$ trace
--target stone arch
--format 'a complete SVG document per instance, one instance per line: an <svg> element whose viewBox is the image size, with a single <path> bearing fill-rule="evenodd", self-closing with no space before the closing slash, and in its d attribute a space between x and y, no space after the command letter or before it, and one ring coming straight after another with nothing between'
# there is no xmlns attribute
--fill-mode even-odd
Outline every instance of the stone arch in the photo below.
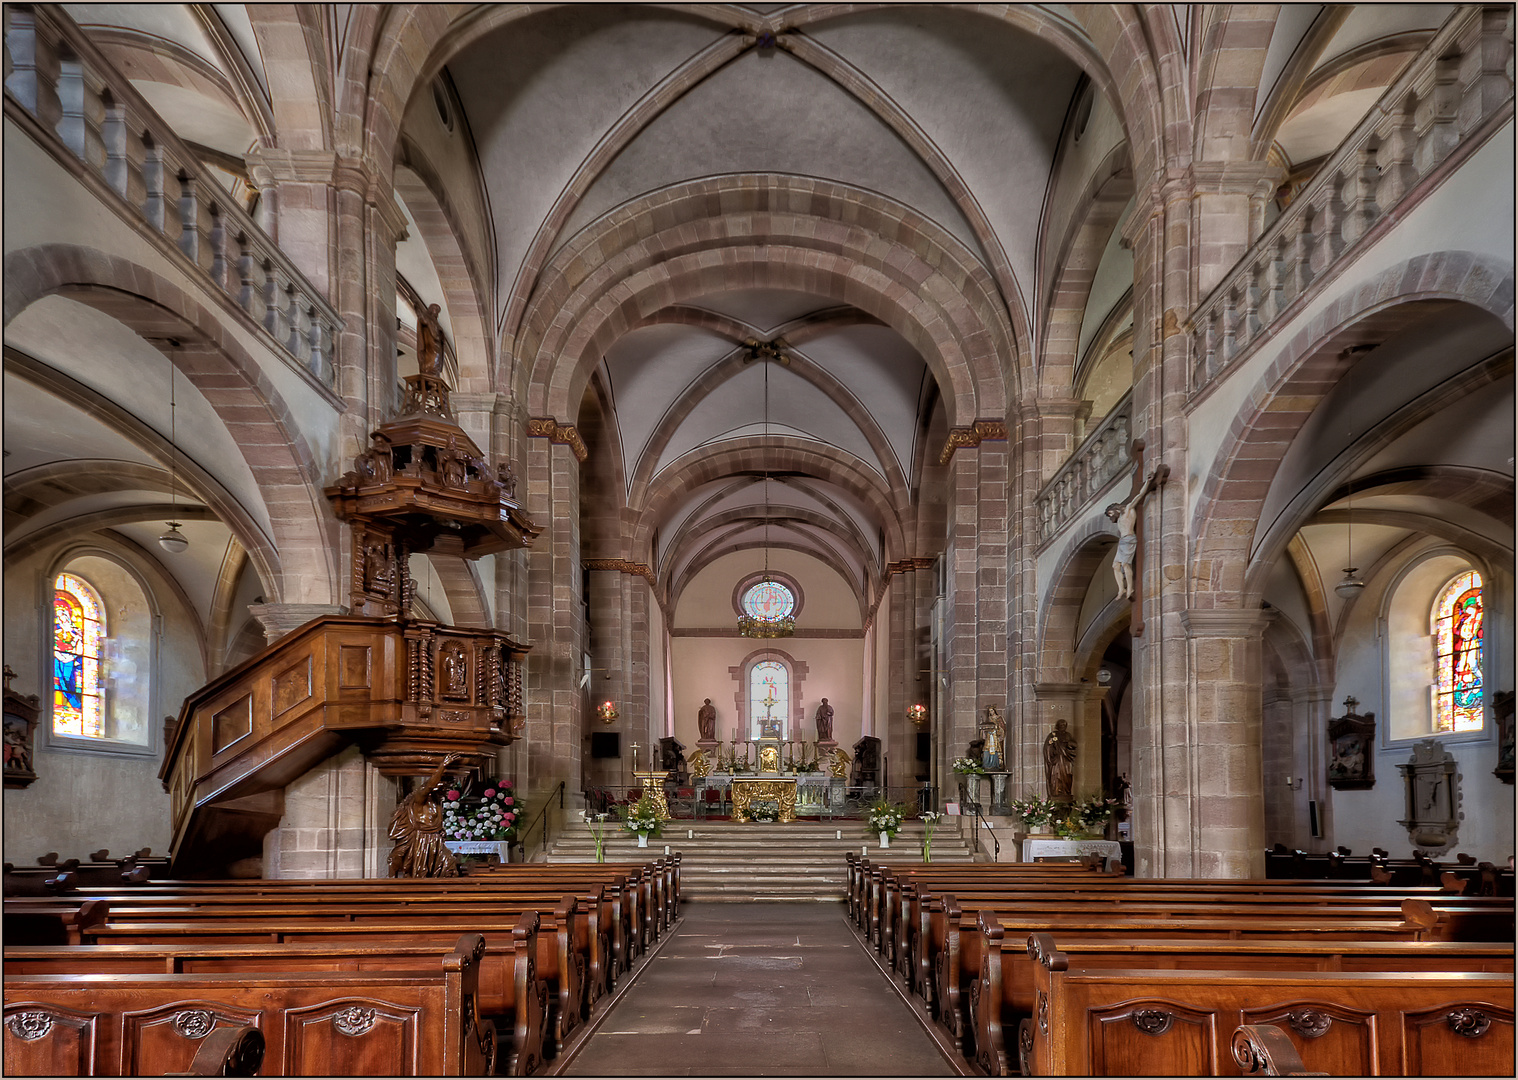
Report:
<svg viewBox="0 0 1518 1080"><path fill-rule="evenodd" d="M645 491L636 492L629 504L638 517L631 543L633 558L644 562L649 557L654 523L665 519L673 503L701 485L742 472L797 473L831 483L860 502L873 514L886 537L888 551L904 551L904 527L906 508L895 503L878 475L852 457L827 444L793 438L770 436L727 440L715 446L697 448L662 470Z"/></svg>
<svg viewBox="0 0 1518 1080"><path fill-rule="evenodd" d="M1104 561L1115 545L1116 538L1102 523L1105 519L1090 522L1079 532L1071 536L1039 606L1037 637L1038 683L1071 683L1076 677L1079 615L1094 575L1100 572ZM1121 621L1123 604L1118 604L1119 611L1110 619L1114 630Z"/></svg>
<svg viewBox="0 0 1518 1080"><path fill-rule="evenodd" d="M1343 354L1348 346L1384 340L1426 311L1420 301L1463 302L1498 317L1510 331L1513 327L1514 282L1512 264L1477 253L1454 251L1419 255L1384 270L1336 299L1284 344L1236 416L1194 510L1190 534L1195 538L1192 561L1191 607L1244 607L1257 600L1258 584L1246 585L1260 509L1280 459L1312 412L1354 361Z"/></svg>
<svg viewBox="0 0 1518 1080"><path fill-rule="evenodd" d="M1191 143L1191 109L1188 97L1188 58L1169 10L1115 5L1078 5L1072 9L1073 18L1085 29L1105 71L1122 74L1108 92L1127 131L1135 173L1141 187L1146 185L1168 165L1188 162Z"/></svg>
<svg viewBox="0 0 1518 1080"><path fill-rule="evenodd" d="M611 213L563 248L546 271L516 345L529 381L520 391L533 415L571 416L587 379L611 343L655 309L721 289L762 287L798 289L856 306L895 329L921 353L939 383L952 426L1003 416L1008 392L1002 376L1002 358L1015 355L1016 341L990 276L958 241L916 212L877 195L825 181L767 174L760 177L729 176L694 181L641 198Z"/></svg>
<svg viewBox="0 0 1518 1080"><path fill-rule="evenodd" d="M463 231L457 214L430 164L405 140L400 162L395 174L395 192L407 207L435 269L444 292L453 335L452 343L459 362L459 393L491 393L496 386L495 337L490 318L491 304L484 290L494 274L473 264L460 241Z"/></svg>
<svg viewBox="0 0 1518 1080"><path fill-rule="evenodd" d="M1217 5L1204 9L1211 16L1202 32L1192 153L1196 161L1244 161L1250 158L1250 136L1266 55L1270 45L1280 5Z"/></svg>
<svg viewBox="0 0 1518 1080"><path fill-rule="evenodd" d="M1054 262L1058 270L1049 290L1050 301L1042 330L1038 377L1040 395L1048 397L1066 397L1072 395L1077 365L1080 333L1095 276L1103 254L1121 214L1133 194L1134 184L1128 146L1122 142L1098 165L1077 203L1083 209L1073 222Z"/></svg>
<svg viewBox="0 0 1518 1080"><path fill-rule="evenodd" d="M164 353L206 398L241 449L268 507L281 568L268 584L277 593L270 602L331 604L339 599L338 544L336 525L322 497L321 471L300 428L275 386L217 315L165 279L129 260L73 245L49 244L10 252L4 259L4 325L45 295L60 294L86 304L119 321ZM181 344L172 350L162 339L175 336Z"/></svg>
<svg viewBox="0 0 1518 1080"><path fill-rule="evenodd" d="M334 110L321 15L309 4L254 4L246 7L262 55L270 103L276 127L274 144L285 150L323 150L332 148Z"/></svg>

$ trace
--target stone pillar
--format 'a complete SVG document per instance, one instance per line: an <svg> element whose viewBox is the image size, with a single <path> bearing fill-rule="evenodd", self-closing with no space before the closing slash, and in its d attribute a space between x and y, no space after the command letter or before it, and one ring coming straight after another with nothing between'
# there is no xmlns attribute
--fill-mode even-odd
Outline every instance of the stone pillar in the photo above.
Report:
<svg viewBox="0 0 1518 1080"><path fill-rule="evenodd" d="M263 877L298 879L330 879L386 876L391 845L387 832L398 798L396 781L379 774L357 747L349 747L316 767L284 790L284 818L265 838Z"/></svg>
<svg viewBox="0 0 1518 1080"><path fill-rule="evenodd" d="M1262 759L1262 635L1271 615L1259 610L1193 609L1181 614L1190 649L1190 717L1183 734L1170 724L1172 738L1166 740L1164 801L1168 875L1183 850L1189 849L1189 875L1207 877L1263 877L1265 848ZM1185 798L1170 793L1182 787L1191 789Z"/></svg>
<svg viewBox="0 0 1518 1080"><path fill-rule="evenodd" d="M335 605L264 603L249 605L248 610L264 629L267 644L272 644L290 632L323 615L342 615L348 613L348 608ZM347 577L345 573L340 579L346 583Z"/></svg>
<svg viewBox="0 0 1518 1080"><path fill-rule="evenodd" d="M1264 162L1195 162L1191 168L1194 185L1191 231L1196 243L1193 260L1195 299L1200 301L1235 266L1263 231L1265 207L1283 177L1281 167Z"/></svg>
<svg viewBox="0 0 1518 1080"><path fill-rule="evenodd" d="M528 660L526 750L532 796L542 796L560 781L566 781L566 806L580 809L583 703L578 678L585 646L580 555L580 463L570 445L545 438L529 438L526 455L525 508L544 529L528 555L528 637L533 649Z"/></svg>

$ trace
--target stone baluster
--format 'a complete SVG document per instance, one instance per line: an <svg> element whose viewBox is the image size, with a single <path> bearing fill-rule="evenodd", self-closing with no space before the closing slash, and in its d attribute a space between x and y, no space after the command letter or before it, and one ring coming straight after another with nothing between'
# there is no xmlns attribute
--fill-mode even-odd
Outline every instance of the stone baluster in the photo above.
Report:
<svg viewBox="0 0 1518 1080"><path fill-rule="evenodd" d="M1331 183L1315 193L1312 208L1312 228L1310 243L1309 268L1314 279L1325 272L1332 264L1342 249L1342 231L1339 224L1342 217L1341 204L1337 195L1337 183Z"/></svg>
<svg viewBox="0 0 1518 1080"><path fill-rule="evenodd" d="M1507 70L1512 44L1507 35L1508 7L1504 6L1483 8L1477 18L1471 20L1460 37L1459 44L1462 53L1459 72L1462 95L1459 111L1459 130L1462 137L1470 133L1513 92L1513 84Z"/></svg>
<svg viewBox="0 0 1518 1080"><path fill-rule="evenodd" d="M1246 336L1240 343L1241 348L1246 346L1258 336L1264 325L1261 314L1262 301L1265 288L1263 279L1266 268L1265 260L1257 256L1243 275L1243 316L1242 323Z"/></svg>
<svg viewBox="0 0 1518 1080"><path fill-rule="evenodd" d="M1403 198L1417 182L1418 176L1413 161L1417 139L1414 131L1417 103L1415 95L1409 92L1390 115L1378 133L1380 141L1375 158L1380 175L1375 188L1375 197L1378 208L1392 207Z"/></svg>
<svg viewBox="0 0 1518 1080"><path fill-rule="evenodd" d="M308 333L308 366L313 375L325 385L331 385L334 377L334 373L331 349L332 334L330 326L312 308L311 312L310 327Z"/></svg>
<svg viewBox="0 0 1518 1080"><path fill-rule="evenodd" d="M31 5L11 4L7 13L9 20L5 42L10 61L10 71L5 80L5 87L30 114L46 127L55 128L62 114L57 88L59 73L58 41L49 24L38 20Z"/></svg>
<svg viewBox="0 0 1518 1080"><path fill-rule="evenodd" d="M288 336L286 290L286 284L283 273L270 261L263 261L263 286L264 308L261 320L265 328L277 341L284 342Z"/></svg>
<svg viewBox="0 0 1518 1080"><path fill-rule="evenodd" d="M101 135L105 149L104 180L133 207L141 211L145 200L146 190L142 175L144 155L143 143L132 124L125 105L114 101L107 101Z"/></svg>
<svg viewBox="0 0 1518 1080"><path fill-rule="evenodd" d="M182 176L180 184L179 215L181 230L179 246L188 258L203 270L209 272L213 258L210 241L211 219L200 190L200 181L194 176Z"/></svg>
<svg viewBox="0 0 1518 1080"><path fill-rule="evenodd" d="M237 282L233 271L237 260L229 239L225 219L219 203L213 203L209 209L210 219L209 246L211 254L210 274L220 290L235 297Z"/></svg>
<svg viewBox="0 0 1518 1080"><path fill-rule="evenodd" d="M106 154L101 128L104 117L104 106L101 97L104 84L80 59L68 56L60 60L57 88L61 116L56 126L57 133L66 146L92 170L99 171L105 166Z"/></svg>
<svg viewBox="0 0 1518 1080"><path fill-rule="evenodd" d="M241 307L256 319L263 319L262 291L264 278L263 269L246 234L239 232L235 239L237 258L236 270L238 277L237 301Z"/></svg>
<svg viewBox="0 0 1518 1080"><path fill-rule="evenodd" d="M1345 212L1340 231L1344 247L1351 245L1367 231L1379 215L1374 192L1377 181L1376 156L1378 147L1374 138L1361 146L1350 158L1341 183L1341 201Z"/></svg>
<svg viewBox="0 0 1518 1080"><path fill-rule="evenodd" d="M1283 249L1284 271L1284 291L1282 297L1283 305L1290 303L1303 293L1312 280L1311 254L1313 221L1317 215L1311 206L1306 206L1297 215L1286 236Z"/></svg>
<svg viewBox="0 0 1518 1080"><path fill-rule="evenodd" d="M288 328L287 334L282 340L286 348L291 354L304 361L308 344L308 328L306 321L307 306L303 303L301 295L290 286L285 289L286 296L285 321Z"/></svg>
<svg viewBox="0 0 1518 1080"><path fill-rule="evenodd" d="M145 134L144 138L145 148L144 177L146 189L144 212L148 225L177 245L181 229L178 203L180 182L172 161L164 148Z"/></svg>
<svg viewBox="0 0 1518 1080"><path fill-rule="evenodd" d="M1218 344L1218 313L1216 309L1211 309L1204 315L1198 328L1198 340L1195 346L1196 356L1197 385L1215 373L1216 355Z"/></svg>
<svg viewBox="0 0 1518 1080"><path fill-rule="evenodd" d="M1285 292L1288 274L1286 248L1290 239L1289 233L1281 233L1266 250L1262 271L1262 286L1260 302L1260 320L1262 325L1270 325L1286 305Z"/></svg>
<svg viewBox="0 0 1518 1080"><path fill-rule="evenodd" d="M1412 164L1419 175L1425 175L1448 156L1459 141L1458 117L1462 91L1459 84L1460 65L1457 58L1446 57L1433 64L1417 86L1418 100L1413 129L1416 141Z"/></svg>
<svg viewBox="0 0 1518 1080"><path fill-rule="evenodd" d="M1221 306L1221 331L1218 363L1214 373L1226 367L1233 357L1237 348L1237 307L1235 293L1230 287L1223 295Z"/></svg>

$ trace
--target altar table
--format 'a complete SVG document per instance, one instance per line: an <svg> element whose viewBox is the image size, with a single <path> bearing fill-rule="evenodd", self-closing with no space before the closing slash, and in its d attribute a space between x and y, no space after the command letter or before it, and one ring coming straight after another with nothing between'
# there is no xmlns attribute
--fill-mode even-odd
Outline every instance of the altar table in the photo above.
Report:
<svg viewBox="0 0 1518 1080"><path fill-rule="evenodd" d="M797 782L796 777L756 777L734 776L731 781L732 819L736 821L749 821L748 811L752 800L774 800L778 805L779 812L778 821L783 823L795 821L796 816Z"/></svg>

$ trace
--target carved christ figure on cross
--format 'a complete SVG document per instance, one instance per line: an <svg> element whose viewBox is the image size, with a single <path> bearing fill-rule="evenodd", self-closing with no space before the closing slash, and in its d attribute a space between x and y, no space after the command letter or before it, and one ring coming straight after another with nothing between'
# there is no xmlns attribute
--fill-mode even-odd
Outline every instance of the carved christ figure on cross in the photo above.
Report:
<svg viewBox="0 0 1518 1080"><path fill-rule="evenodd" d="M1150 491L1168 477L1169 466L1161 464L1147 477L1126 503L1113 503L1105 509L1105 515L1119 526L1119 539L1112 566L1120 598L1132 600L1136 594L1134 565L1139 544L1138 527L1138 516L1140 504ZM1134 448L1141 454L1141 445Z"/></svg>

